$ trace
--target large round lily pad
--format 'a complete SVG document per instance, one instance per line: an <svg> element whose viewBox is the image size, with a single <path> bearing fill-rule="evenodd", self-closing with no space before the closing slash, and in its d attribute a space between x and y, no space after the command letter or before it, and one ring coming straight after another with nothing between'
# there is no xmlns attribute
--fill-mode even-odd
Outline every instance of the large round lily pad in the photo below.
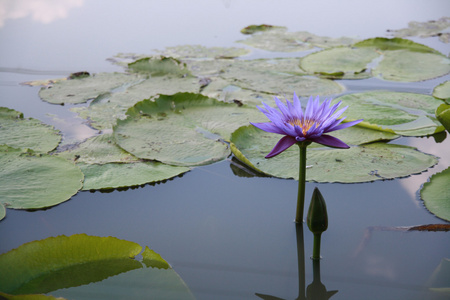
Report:
<svg viewBox="0 0 450 300"><path fill-rule="evenodd" d="M358 124L358 126L365 126L371 128L393 132L406 136L419 136L430 135L444 130L444 127L436 120L435 113L437 107L444 102L430 96L420 94L379 91L371 92L348 94L335 99L334 102L341 101L343 106L349 106L345 113L348 120L364 119L364 122Z"/></svg>
<svg viewBox="0 0 450 300"><path fill-rule="evenodd" d="M3 107L0 107L0 145L7 145L14 148L28 148L38 152L46 153L51 151L57 147L61 140L59 132L52 127L32 118L24 118L23 113Z"/></svg>
<svg viewBox="0 0 450 300"><path fill-rule="evenodd" d="M421 197L424 201L426 208L432 213L438 217L445 220L450 221L450 197L449 199L450 191L450 168L448 168L443 171L432 176L429 181L424 184L420 192Z"/></svg>
<svg viewBox="0 0 450 300"><path fill-rule="evenodd" d="M9 208L22 209L35 209L53 206L69 199L82 187L83 175L79 168L72 163L62 158L43 154L36 154L31 151L22 151L4 146L0 146L0 183L0 202Z"/></svg>
<svg viewBox="0 0 450 300"><path fill-rule="evenodd" d="M169 76L156 76L141 81L134 85L130 86L126 89L111 93L104 94L98 97L91 102L88 107L77 107L70 109L78 113L82 118L87 119L91 126L98 129L110 129L116 124L116 120L126 118L125 114L128 108L140 101L153 97L159 94L172 94L180 92L198 92L200 88L199 80L195 78L189 77L184 78Z"/></svg>
<svg viewBox="0 0 450 300"><path fill-rule="evenodd" d="M226 158L230 153L228 146L220 139L228 139L231 132L255 118L262 120L264 116L255 109L246 106L221 102L198 94L184 93L180 93L170 96L162 95L153 102L149 100L145 100L138 103L127 111L128 118L124 120L119 120L114 129L114 136L118 145L127 151L140 158L155 160L169 164L187 166L191 166L211 163Z"/></svg>
<svg viewBox="0 0 450 300"><path fill-rule="evenodd" d="M119 88L128 86L141 80L138 76L121 73L100 73L92 76L79 78L57 82L47 87L43 87L39 92L40 99L53 104L73 104L82 103L95 98L102 94L107 93Z"/></svg>
<svg viewBox="0 0 450 300"><path fill-rule="evenodd" d="M326 147L308 147L307 156L307 166L306 177L308 181L325 182L339 182L346 183L365 182L402 177L421 172L437 163L437 159L433 156L421 153L414 148L400 145L381 143L372 143L352 147L348 149L333 149ZM264 158L279 140L281 135L268 133L251 126L241 128L234 132L231 139L233 152L236 158L259 172L276 177L298 179L298 173L299 151L295 145L277 156L269 159ZM366 136L373 136L374 140L379 140L380 136L374 131L368 130ZM342 134L351 137L351 128L342 130ZM339 136L346 142L352 139ZM357 132L357 136L361 136L361 132ZM362 142L368 141L366 137Z"/></svg>

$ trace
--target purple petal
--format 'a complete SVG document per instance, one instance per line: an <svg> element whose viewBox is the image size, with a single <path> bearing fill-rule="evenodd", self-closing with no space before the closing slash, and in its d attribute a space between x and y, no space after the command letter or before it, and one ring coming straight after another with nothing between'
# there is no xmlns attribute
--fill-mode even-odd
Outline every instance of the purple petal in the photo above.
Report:
<svg viewBox="0 0 450 300"><path fill-rule="evenodd" d="M349 146L340 140L332 136L328 135L322 135L318 137L310 140L312 140L312 141L329 147L340 148L350 148Z"/></svg>
<svg viewBox="0 0 450 300"><path fill-rule="evenodd" d="M328 132L344 129L350 127L363 121L363 119L359 119L361 120L357 120L340 124L332 128Z"/></svg>
<svg viewBox="0 0 450 300"><path fill-rule="evenodd" d="M285 137L281 138L269 154L264 157L266 158L270 158L275 156L279 154L287 149L296 143L296 139L290 136L283 136Z"/></svg>
<svg viewBox="0 0 450 300"><path fill-rule="evenodd" d="M264 123L256 123L250 122L250 124L264 131L274 133L281 134L285 134L285 132L278 127L274 125L274 124L270 122Z"/></svg>

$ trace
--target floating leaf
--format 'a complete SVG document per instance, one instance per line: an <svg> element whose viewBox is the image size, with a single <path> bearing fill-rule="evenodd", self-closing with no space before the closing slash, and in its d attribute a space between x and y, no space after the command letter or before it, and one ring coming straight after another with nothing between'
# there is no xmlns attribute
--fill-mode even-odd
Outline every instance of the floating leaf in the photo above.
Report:
<svg viewBox="0 0 450 300"><path fill-rule="evenodd" d="M406 50L414 52L428 53L432 53L441 54L438 51L422 44L416 43L412 41L407 39L397 38L389 38L375 37L377 38L372 38L364 40L354 44L353 46L358 48L365 47L375 48L379 50L385 51L400 50Z"/></svg>
<svg viewBox="0 0 450 300"><path fill-rule="evenodd" d="M355 39L344 37L338 38L334 38L318 36L308 32L303 31L301 32L288 32L285 27L273 27L268 30L262 31L258 30L247 39L239 42L246 44L253 47L269 51L286 52L296 52L309 50L315 47L327 48L337 46L346 45L350 45L356 42Z"/></svg>
<svg viewBox="0 0 450 300"><path fill-rule="evenodd" d="M436 116L437 118L446 129L450 132L450 105L443 103L436 109Z"/></svg>
<svg viewBox="0 0 450 300"><path fill-rule="evenodd" d="M250 50L244 48L230 47L207 47L199 45L181 45L183 46L167 47L163 51L155 50L162 55L171 57L179 59L183 61L190 59L204 59L233 58L243 56L249 54Z"/></svg>
<svg viewBox="0 0 450 300"><path fill-rule="evenodd" d="M371 128L383 130L406 136L419 136L430 135L444 130L443 126L435 119L435 109L443 102L430 96L421 94L380 91L375 92L371 92L348 94L335 99L334 101L342 101L342 105L349 106L345 113L348 120L364 119L364 122L358 124L358 126L365 126Z"/></svg>
<svg viewBox="0 0 450 300"><path fill-rule="evenodd" d="M83 103L100 95L121 87L129 85L141 79L135 75L130 75L122 73L101 73L91 76L57 82L55 84L42 88L39 92L40 99L53 104L72 104Z"/></svg>
<svg viewBox="0 0 450 300"><path fill-rule="evenodd" d="M391 32L393 36L400 37L416 36L419 37L429 37L433 36L440 35L444 29L450 27L450 17L443 17L439 19L426 22L420 22L412 21L408 23L408 28L401 29L395 30L388 30L388 32Z"/></svg>
<svg viewBox="0 0 450 300"><path fill-rule="evenodd" d="M53 206L69 199L82 187L83 175L78 167L72 163L62 158L43 154L36 154L31 151L22 151L4 146L0 146L0 165L2 166L0 170L0 189L2 192L0 195L0 202L9 208L22 209L35 209Z"/></svg>
<svg viewBox="0 0 450 300"><path fill-rule="evenodd" d="M0 220L2 220L6 215L6 210L3 204L1 202L0 205Z"/></svg>
<svg viewBox="0 0 450 300"><path fill-rule="evenodd" d="M14 110L3 107L0 107L0 144L7 145L14 148L28 148L37 152L41 152L45 153L49 152L57 147L61 140L59 132L52 127L32 118L24 118L22 113Z"/></svg>
<svg viewBox="0 0 450 300"><path fill-rule="evenodd" d="M152 76L156 76L175 75L182 77L189 75L191 75L185 64L174 58L170 57L160 56L162 57L148 57L140 59L132 63L128 64L128 67L131 71L148 74Z"/></svg>
<svg viewBox="0 0 450 300"><path fill-rule="evenodd" d="M128 109L138 102L155 96L159 94L173 94L179 92L197 92L200 88L198 79L190 77L185 78L165 76L158 76L149 78L129 87L125 90L118 91L114 93L103 94L92 101L88 107L80 107L72 108L71 110L78 113L82 118L87 119L92 127L99 129L111 129L116 123L117 119L122 119L127 118L125 114Z"/></svg>
<svg viewBox="0 0 450 300"><path fill-rule="evenodd" d="M333 149L325 147L308 147L307 162L308 168L306 174L308 181L325 182L340 182L344 183L365 182L402 177L421 172L437 163L437 159L430 155L424 154L411 147L381 143L363 144L349 149ZM233 133L231 140L231 148L234 154L238 159L252 168L265 174L277 177L298 179L298 147L291 147L282 154L270 159L264 158L271 150L280 138L280 135L267 133L252 126L247 126L239 129ZM341 132L349 137L349 139L342 138L346 142L351 139L351 128L347 128ZM381 137L374 131L369 130L366 135L373 136L375 141ZM361 132L357 132L357 136L361 136Z"/></svg>
<svg viewBox="0 0 450 300"><path fill-rule="evenodd" d="M450 100L450 81L447 81L435 87L432 95L437 98L444 100Z"/></svg>
<svg viewBox="0 0 450 300"><path fill-rule="evenodd" d="M108 189L135 186L165 180L177 176L190 170L189 168L169 165L157 162L130 162L128 163L109 163L101 165L95 164L78 164L85 177L83 188L83 190L93 190Z"/></svg>
<svg viewBox="0 0 450 300"><path fill-rule="evenodd" d="M298 68L297 63L282 73L280 68L274 67L270 69L270 61L264 61L260 60L257 66L253 61L242 61L231 66L219 75L234 85L254 91L277 95L292 94L296 91L299 96L322 95L332 95L341 93L344 89L343 86L331 80L321 79L315 77L299 76L288 74L288 72L292 72L293 68L302 71ZM277 65L277 60L273 60L273 65Z"/></svg>
<svg viewBox="0 0 450 300"><path fill-rule="evenodd" d="M269 25L265 24L260 24L262 25L250 25L242 29L241 30L240 32L244 34L253 34L257 32L267 31L269 30L276 29L276 28L285 30L286 28L287 27Z"/></svg>
<svg viewBox="0 0 450 300"><path fill-rule="evenodd" d="M170 265L162 258L160 254L157 253L151 249L147 246L146 246L142 254L144 264L148 267L155 267L161 269L169 269Z"/></svg>
<svg viewBox="0 0 450 300"><path fill-rule="evenodd" d="M438 217L445 220L450 221L450 202L449 198L450 192L450 168L448 168L443 171L439 173L432 175L429 181L424 184L420 192L422 198L427 209L432 213Z"/></svg>
<svg viewBox="0 0 450 300"><path fill-rule="evenodd" d="M120 120L114 128L114 136L118 145L127 151L140 158L156 160L169 164L187 166L206 164L221 160L230 154L228 147L220 139L227 139L234 130L244 124L248 124L249 120L260 117L257 109L221 102L198 94L184 93L180 93L170 96L162 95L154 101L145 100L138 103L127 111L128 119Z"/></svg>
<svg viewBox="0 0 450 300"><path fill-rule="evenodd" d="M114 275L141 267L140 263L131 259L141 252L142 247L135 243L111 237L97 237L84 234L78 234L67 237L63 236L53 237L24 244L16 249L0 255L0 267L4 271L0 273L0 290L9 293L17 294L36 293L47 293L54 290L99 281Z"/></svg>
<svg viewBox="0 0 450 300"><path fill-rule="evenodd" d="M316 74L322 77L330 78L349 79L359 79L371 77L371 72L365 72L369 63L380 55L370 48L360 48L338 47L313 53L301 59L300 63L300 67L307 72Z"/></svg>
<svg viewBox="0 0 450 300"><path fill-rule="evenodd" d="M51 296L39 294L18 295L12 295L0 292L0 298L3 300L65 300L65 298L58 297L58 298Z"/></svg>

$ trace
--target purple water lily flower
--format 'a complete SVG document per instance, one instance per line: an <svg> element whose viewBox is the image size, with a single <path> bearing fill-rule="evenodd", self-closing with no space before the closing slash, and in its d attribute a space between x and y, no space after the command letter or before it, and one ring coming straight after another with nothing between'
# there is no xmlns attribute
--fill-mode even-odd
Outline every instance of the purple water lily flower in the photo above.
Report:
<svg viewBox="0 0 450 300"><path fill-rule="evenodd" d="M311 96L303 113L300 101L294 92L292 104L289 100L286 100L287 106L276 97L275 100L279 110L271 107L263 102L264 108L257 106L259 110L265 114L271 122L263 123L250 123L256 127L267 132L275 133L285 135L265 158L270 158L279 154L298 142L315 142L326 146L338 148L350 148L347 144L340 140L332 136L325 134L326 133L350 127L362 121L358 120L345 123L341 123L345 118L338 119L347 108L345 107L336 112L341 102L330 106L332 99L326 99L321 105L317 96L315 100Z"/></svg>

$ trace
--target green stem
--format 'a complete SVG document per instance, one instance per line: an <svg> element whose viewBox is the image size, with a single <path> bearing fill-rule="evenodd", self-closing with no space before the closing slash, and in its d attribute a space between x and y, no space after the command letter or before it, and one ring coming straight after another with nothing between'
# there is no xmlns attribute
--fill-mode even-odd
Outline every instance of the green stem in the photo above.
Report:
<svg viewBox="0 0 450 300"><path fill-rule="evenodd" d="M313 252L312 259L315 260L320 260L320 255L321 237L321 233L315 233L314 236Z"/></svg>
<svg viewBox="0 0 450 300"><path fill-rule="evenodd" d="M295 222L298 223L302 223L303 221L304 202L305 194L306 169L306 157L307 147L311 142L298 142L300 156L299 159L299 174L298 189L297 208Z"/></svg>

